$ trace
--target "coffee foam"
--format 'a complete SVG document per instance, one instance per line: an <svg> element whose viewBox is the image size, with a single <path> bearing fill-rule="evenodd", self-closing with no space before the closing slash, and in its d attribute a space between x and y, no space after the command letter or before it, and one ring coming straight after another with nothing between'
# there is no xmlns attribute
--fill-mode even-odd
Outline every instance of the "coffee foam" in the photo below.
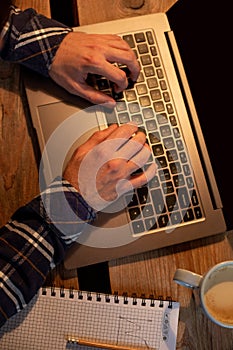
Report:
<svg viewBox="0 0 233 350"><path fill-rule="evenodd" d="M227 324L233 325L233 281L224 281L212 286L205 294L204 300L207 310L212 317L221 322Z"/></svg>

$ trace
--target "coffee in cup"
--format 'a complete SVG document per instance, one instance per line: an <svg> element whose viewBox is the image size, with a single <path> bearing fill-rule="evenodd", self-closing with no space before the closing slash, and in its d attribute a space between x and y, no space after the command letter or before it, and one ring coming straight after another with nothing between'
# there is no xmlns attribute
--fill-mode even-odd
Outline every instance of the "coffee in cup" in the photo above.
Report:
<svg viewBox="0 0 233 350"><path fill-rule="evenodd" d="M215 323L223 327L229 328L233 328L233 261L225 261L213 267L203 276L187 270L179 269L176 270L173 280L179 284L191 288L195 288L199 289L200 298L202 307L207 316Z"/></svg>

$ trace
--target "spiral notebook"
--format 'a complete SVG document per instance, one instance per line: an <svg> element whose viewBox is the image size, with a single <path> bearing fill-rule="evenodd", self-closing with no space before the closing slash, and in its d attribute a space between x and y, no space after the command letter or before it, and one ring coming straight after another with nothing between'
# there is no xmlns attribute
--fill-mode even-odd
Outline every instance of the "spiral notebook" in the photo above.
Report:
<svg viewBox="0 0 233 350"><path fill-rule="evenodd" d="M27 308L11 318L0 330L0 349L9 350L41 350L45 349L58 350L83 350L104 349L165 350L172 350L176 348L176 340L180 305L169 297L164 301L162 297L157 299L152 297L148 298L123 295L122 296L85 292L60 288L41 288L38 293L30 303ZM80 339L93 344L89 346L79 344ZM107 344L104 348L101 344Z"/></svg>

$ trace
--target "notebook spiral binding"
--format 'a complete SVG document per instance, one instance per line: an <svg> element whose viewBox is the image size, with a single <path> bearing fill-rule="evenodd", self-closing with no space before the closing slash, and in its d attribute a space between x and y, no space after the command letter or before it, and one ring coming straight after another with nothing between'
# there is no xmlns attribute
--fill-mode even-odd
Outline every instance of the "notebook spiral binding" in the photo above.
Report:
<svg viewBox="0 0 233 350"><path fill-rule="evenodd" d="M164 307L164 301L168 301L168 308L172 309L173 301L169 295L165 300L161 295L156 298L152 293L148 298L144 293L139 296L134 292L130 297L126 291L120 296L119 295L116 290L112 295L96 292L77 290L72 287L68 289L68 297L73 300L76 296L81 301L84 297L84 293L85 293L88 301L97 300L95 301L99 302L103 301L103 297L106 303L111 303L111 296L115 304L119 304L120 297L122 298L123 298L123 304L129 304L130 301L132 305L138 305L139 301L141 304L141 306L146 306L148 302L151 307L155 307L155 300L159 301L159 307L162 308ZM53 285L51 286L42 286L42 295L46 295L49 291L51 296L56 296L56 292L57 288ZM64 286L59 287L60 297L65 299L67 290L65 290Z"/></svg>

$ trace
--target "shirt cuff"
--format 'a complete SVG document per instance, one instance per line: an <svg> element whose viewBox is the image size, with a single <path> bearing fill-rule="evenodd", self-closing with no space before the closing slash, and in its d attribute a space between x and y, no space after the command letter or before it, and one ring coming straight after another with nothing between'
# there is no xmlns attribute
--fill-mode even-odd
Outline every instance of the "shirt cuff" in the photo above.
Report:
<svg viewBox="0 0 233 350"><path fill-rule="evenodd" d="M55 231L66 244L70 244L77 240L87 224L91 224L96 218L96 213L86 202L83 198L69 182L64 179L57 177L44 192L29 204L33 210L38 213L54 232Z"/></svg>

